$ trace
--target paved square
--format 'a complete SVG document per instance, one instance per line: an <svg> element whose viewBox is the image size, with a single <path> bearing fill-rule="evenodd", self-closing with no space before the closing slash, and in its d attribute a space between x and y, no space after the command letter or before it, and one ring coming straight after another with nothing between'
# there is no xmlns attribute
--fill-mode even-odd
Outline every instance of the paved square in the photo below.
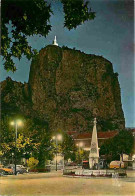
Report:
<svg viewBox="0 0 135 196"><path fill-rule="evenodd" d="M61 171L56 172L37 174L24 174L16 176L12 176L0 177L0 196L10 196L14 195L19 196L40 196L49 195L47 196L60 195L76 195L74 196L81 195L94 195L99 196L109 195L113 196L122 195L130 196L131 195L135 195L135 171L128 171L128 177L126 178L122 178L118 179L112 178L101 179L97 178L96 179L74 178L70 178L64 177L63 178Z"/></svg>

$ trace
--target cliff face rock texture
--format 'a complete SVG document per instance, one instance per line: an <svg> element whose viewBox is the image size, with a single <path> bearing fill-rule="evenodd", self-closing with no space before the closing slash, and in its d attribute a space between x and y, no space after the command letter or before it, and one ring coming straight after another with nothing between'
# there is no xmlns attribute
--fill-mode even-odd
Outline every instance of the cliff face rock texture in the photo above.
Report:
<svg viewBox="0 0 135 196"><path fill-rule="evenodd" d="M1 114L3 119L6 115L10 116L15 115L22 114L26 116L32 115L31 114L31 105L28 98L28 84L23 84L19 82L12 81L11 78L8 77L5 81L1 82Z"/></svg>
<svg viewBox="0 0 135 196"><path fill-rule="evenodd" d="M32 62L30 72L28 84L23 84L15 82L8 78L6 81L2 82L2 105L3 110L9 109L14 105L17 111L33 118L37 118L48 123L50 130L54 131L60 129L67 131L92 131L93 122L93 118L97 116L98 125L98 129L104 131L108 130L121 129L125 127L125 121L121 103L120 87L119 84L117 74L113 72L112 64L107 60L102 57L94 55L88 55L77 50L69 49L66 47L62 48L50 45L40 51L39 55L34 58Z"/></svg>

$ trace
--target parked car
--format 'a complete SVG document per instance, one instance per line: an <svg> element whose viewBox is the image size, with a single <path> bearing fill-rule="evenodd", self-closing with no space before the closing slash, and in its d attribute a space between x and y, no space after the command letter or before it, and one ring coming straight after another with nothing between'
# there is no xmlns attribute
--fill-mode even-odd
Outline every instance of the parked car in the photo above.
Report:
<svg viewBox="0 0 135 196"><path fill-rule="evenodd" d="M125 168L124 167L124 162L120 161L112 161L110 164L110 168L113 169Z"/></svg>
<svg viewBox="0 0 135 196"><path fill-rule="evenodd" d="M65 165L67 166L77 166L77 164L73 162L70 162Z"/></svg>
<svg viewBox="0 0 135 196"><path fill-rule="evenodd" d="M26 167L25 167L22 165L16 165L16 173L19 174L27 173L28 172ZM12 172L15 173L15 165L14 164L11 164L7 167L10 168L14 171Z"/></svg>
<svg viewBox="0 0 135 196"><path fill-rule="evenodd" d="M13 169L11 168L6 167L8 166L0 165L0 175L12 175L13 173Z"/></svg>

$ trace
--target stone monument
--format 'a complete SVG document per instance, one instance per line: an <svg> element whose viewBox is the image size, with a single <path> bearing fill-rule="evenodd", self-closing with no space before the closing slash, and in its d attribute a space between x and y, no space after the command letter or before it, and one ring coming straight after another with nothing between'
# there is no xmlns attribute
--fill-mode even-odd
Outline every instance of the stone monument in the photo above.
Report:
<svg viewBox="0 0 135 196"><path fill-rule="evenodd" d="M94 119L94 125L92 135L91 145L89 157L89 166L91 170L92 168L93 170L94 166L98 165L99 159L99 151L98 144L97 133L96 124L97 122L95 117Z"/></svg>
<svg viewBox="0 0 135 196"><path fill-rule="evenodd" d="M58 45L56 38L56 35L53 42L53 45L59 46Z"/></svg>

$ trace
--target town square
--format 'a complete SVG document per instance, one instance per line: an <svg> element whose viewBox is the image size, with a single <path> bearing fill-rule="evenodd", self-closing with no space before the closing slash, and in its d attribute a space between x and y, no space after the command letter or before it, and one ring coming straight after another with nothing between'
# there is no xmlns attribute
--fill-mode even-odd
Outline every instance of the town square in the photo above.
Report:
<svg viewBox="0 0 135 196"><path fill-rule="evenodd" d="M58 172L55 171L51 173L33 174L24 174L16 176L12 176L4 177L0 178L0 185L1 195L17 195L21 196L28 195L43 195L52 195L73 195L95 195L93 196L99 195L97 196L104 195L114 195L112 196L118 195L122 196L123 195L134 195L135 187L134 188L135 178L135 172L129 171L128 172L128 177L126 178L116 179L118 178L104 179L98 178L94 179L82 178L67 178L62 176L62 172L58 170Z"/></svg>
<svg viewBox="0 0 135 196"><path fill-rule="evenodd" d="M0 96L1 100L0 105L1 110L0 117L0 196L27 196L46 195L50 196L57 195L71 195L75 196L80 195L118 196L127 195L125 196L135 195L135 150L134 89L134 2L130 0L123 1L105 0L12 0L0 0L1 16L1 51Z"/></svg>

